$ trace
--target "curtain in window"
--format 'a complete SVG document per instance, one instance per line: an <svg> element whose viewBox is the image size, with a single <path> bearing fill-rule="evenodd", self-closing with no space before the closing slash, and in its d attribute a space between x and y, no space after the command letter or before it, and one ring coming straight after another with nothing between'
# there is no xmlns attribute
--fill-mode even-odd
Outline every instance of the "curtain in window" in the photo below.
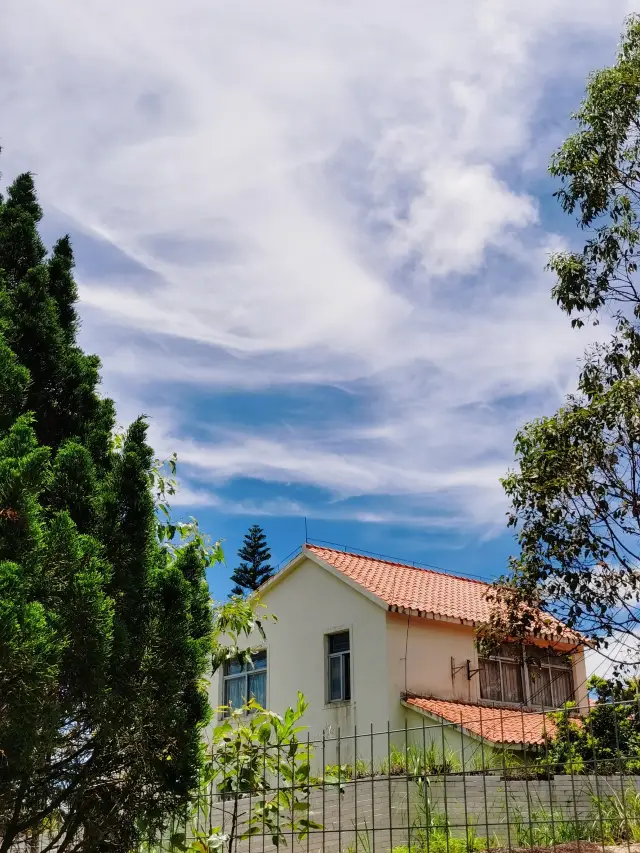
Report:
<svg viewBox="0 0 640 853"><path fill-rule="evenodd" d="M564 703L573 699L573 686L572 671L568 669L567 670L559 669L550 670L553 681L552 686L552 692L555 706L561 707Z"/></svg>
<svg viewBox="0 0 640 853"><path fill-rule="evenodd" d="M342 690L342 656L337 655L329 658L329 670L330 700L334 701L343 699Z"/></svg>
<svg viewBox="0 0 640 853"><path fill-rule="evenodd" d="M255 701L264 708L266 707L266 671L263 670L249 675L248 680L249 697L255 699Z"/></svg>
<svg viewBox="0 0 640 853"><path fill-rule="evenodd" d="M481 697L488 700L501 701L501 696L500 665L498 661L480 659L479 663L480 675L480 683Z"/></svg>
<svg viewBox="0 0 640 853"><path fill-rule="evenodd" d="M247 678L243 675L236 678L229 678L225 680L225 690L224 705L238 709L245 703L245 698L243 695Z"/></svg>
<svg viewBox="0 0 640 853"><path fill-rule="evenodd" d="M550 679L550 670L547 668L531 665L528 666L529 675L530 704L534 705L540 705L549 708L553 708L553 702Z"/></svg>
<svg viewBox="0 0 640 853"><path fill-rule="evenodd" d="M502 677L502 701L519 703L523 701L522 668L520 663L508 663L501 661Z"/></svg>

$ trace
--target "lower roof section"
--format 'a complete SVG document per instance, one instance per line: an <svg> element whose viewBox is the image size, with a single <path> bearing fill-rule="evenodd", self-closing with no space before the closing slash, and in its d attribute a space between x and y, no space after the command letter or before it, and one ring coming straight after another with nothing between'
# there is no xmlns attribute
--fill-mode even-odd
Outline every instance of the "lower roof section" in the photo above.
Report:
<svg viewBox="0 0 640 853"><path fill-rule="evenodd" d="M545 735L552 737L556 729L554 721L542 712L519 709L486 706L461 702L414 696L403 697L404 705L447 724L451 724L468 734L496 744L525 745L542 745L545 741Z"/></svg>

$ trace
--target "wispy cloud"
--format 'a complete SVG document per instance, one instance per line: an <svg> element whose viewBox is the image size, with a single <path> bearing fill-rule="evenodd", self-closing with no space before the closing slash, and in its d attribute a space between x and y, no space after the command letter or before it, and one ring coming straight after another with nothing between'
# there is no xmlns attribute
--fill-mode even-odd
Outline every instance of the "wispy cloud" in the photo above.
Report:
<svg viewBox="0 0 640 853"><path fill-rule="evenodd" d="M555 0L515 4L506 0L456 0L448 4L404 2L213 3L140 0L126 8L99 0L87 4L8 0L0 42L0 106L5 123L3 171L36 170L52 228L67 225L82 243L81 283L85 343L104 355L105 385L126 411L138 404L153 415L170 414L153 433L160 447L176 447L191 476L213 486L248 476L274 484L273 508L285 515L292 505L276 489L290 483L314 486L326 496L323 512L332 513L332 502L363 496L379 502L361 517L454 518L487 528L502 523L504 508L498 478L510 462L513 430L526 419L554 407L571 384L586 336L573 332L548 297L550 282L542 271L548 250L559 238L548 232L538 194L545 158L538 139L554 138L567 110L555 105L557 92L578 94L587 69L610 58L629 1ZM217 414L187 407L199 393L294 390L310 399L325 386L363 401L357 412L319 409L310 417L283 410L280 425L240 420L234 428L208 428ZM213 506L219 498L200 487L188 500Z"/></svg>

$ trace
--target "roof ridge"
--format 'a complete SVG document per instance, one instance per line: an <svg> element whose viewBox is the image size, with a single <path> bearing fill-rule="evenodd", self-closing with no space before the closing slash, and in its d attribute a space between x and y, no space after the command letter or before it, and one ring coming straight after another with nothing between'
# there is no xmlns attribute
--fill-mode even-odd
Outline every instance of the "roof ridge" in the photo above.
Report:
<svg viewBox="0 0 640 853"><path fill-rule="evenodd" d="M487 587L491 585L491 581L484 581L478 578L466 576L445 570L441 570L417 565L412 565L408 563L375 556L363 552L341 550L312 543L305 543L304 548L307 549L313 548L323 551L329 551L336 554L360 558L383 563L387 565L400 567L447 577L478 584Z"/></svg>

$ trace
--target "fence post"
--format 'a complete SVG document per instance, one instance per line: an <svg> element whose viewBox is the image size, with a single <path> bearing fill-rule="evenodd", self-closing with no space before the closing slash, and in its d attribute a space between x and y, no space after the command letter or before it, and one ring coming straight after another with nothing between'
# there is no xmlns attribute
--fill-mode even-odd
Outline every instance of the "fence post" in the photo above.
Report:
<svg viewBox="0 0 640 853"><path fill-rule="evenodd" d="M533 849L533 834L531 812L531 803L529 783L528 755L527 744L524 720L525 712L521 709L522 737L522 747L524 758L525 788L526 792L527 812L527 818L529 830L529 846Z"/></svg>
<svg viewBox="0 0 640 853"><path fill-rule="evenodd" d="M352 781L354 788L354 808L355 830L355 849L357 853L358 849L359 835L358 798L358 744L357 725L354 723L353 744L353 758Z"/></svg>
<svg viewBox="0 0 640 853"><path fill-rule="evenodd" d="M388 719L387 728L387 760L388 782L388 800L389 822L389 838L390 850L393 850L393 823L392 800L391 771L391 750L390 727L390 722Z"/></svg>
<svg viewBox="0 0 640 853"><path fill-rule="evenodd" d="M375 798L375 777L374 754L374 743L373 722L370 725L370 737L371 787L372 813L372 853L375 853L376 849L376 839L375 816L376 807Z"/></svg>
<svg viewBox="0 0 640 853"><path fill-rule="evenodd" d="M410 815L411 807L409 778L409 756L408 733L408 722L405 715L404 739L405 738L404 748L405 762L405 780L406 798L407 820L407 845L410 851L411 847L411 820Z"/></svg>
<svg viewBox="0 0 640 853"><path fill-rule="evenodd" d="M446 743L445 743L444 720L441 720L440 726L441 730L442 760L443 782L444 812L445 810L445 840L447 853L449 853L449 830L448 807L447 776L447 772L445 752Z"/></svg>
<svg viewBox="0 0 640 853"><path fill-rule="evenodd" d="M480 741L481 758L483 787L483 792L485 816L485 824L487 845L487 849L491 851L491 842L489 828L489 816L486 783L486 769L484 745L483 720L482 713L482 707L479 706Z"/></svg>
<svg viewBox="0 0 640 853"><path fill-rule="evenodd" d="M307 729L307 747L306 760L308 768L307 777L307 820L311 822L311 757L311 750L310 733ZM311 828L308 824L307 829L306 845L307 853L310 853L310 848Z"/></svg>
<svg viewBox="0 0 640 853"><path fill-rule="evenodd" d="M629 825L627 812L626 791L623 779L623 766L621 758L618 723L617 704L614 700L612 705L614 718L614 724L616 752L621 791L622 807L624 818L625 832L627 848L630 853Z"/></svg>
<svg viewBox="0 0 640 853"><path fill-rule="evenodd" d="M576 830L579 837L582 833L582 822L578 820L574 772L574 764L571 747L571 726L569 716L569 711L565 710L567 717L567 724L569 747L569 753L571 760L570 771L574 818ZM577 841L578 853L581 851L581 839L578 837Z"/></svg>
<svg viewBox="0 0 640 853"><path fill-rule="evenodd" d="M322 850L325 851L326 835L326 803L325 799L326 783L326 739L325 730L323 726L322 743ZM338 790L338 796L340 793Z"/></svg>
<svg viewBox="0 0 640 853"><path fill-rule="evenodd" d="M587 709L587 721L591 731L592 748L593 754L594 779L596 791L596 798L598 813L598 818L600 826L601 838L601 845L604 853L605 845L605 838L604 823L602 813L602 804L600 796L597 760L597 754L595 740L593 736L593 726L592 722L589 718L589 709Z"/></svg>
<svg viewBox="0 0 640 853"><path fill-rule="evenodd" d="M461 762L463 791L464 805L465 827L465 837L468 845L469 835L468 805L467 800L466 778L465 759L465 745L463 729L463 722L462 711L460 711L460 729L461 751Z"/></svg>
<svg viewBox="0 0 640 853"><path fill-rule="evenodd" d="M504 738L504 730L503 709L499 708L502 749L502 754L503 776L505 795L505 807L507 834L507 844L509 851L512 847L511 840L511 831L509 805L508 799L509 793L506 762L506 744Z"/></svg>
<svg viewBox="0 0 640 853"><path fill-rule="evenodd" d="M554 806L554 800L552 782L552 774L555 782L555 767L553 775L550 771L549 757L548 738L546 735L546 715L544 701L542 703L543 725L543 730L545 733L544 746L545 744L545 763L547 770L547 775L549 795L549 799L550 819L552 835L552 845L555 851L556 843L555 823Z"/></svg>
<svg viewBox="0 0 640 853"><path fill-rule="evenodd" d="M341 802L342 798L341 791L342 786L341 781L342 766L341 763L341 730L338 726L337 733L337 755L338 777L338 847L339 853L342 853L342 835Z"/></svg>
<svg viewBox="0 0 640 853"><path fill-rule="evenodd" d="M431 803L429 797L429 781L426 774L426 734L424 716L422 719L423 763L424 776L423 780L424 792L424 816L425 824L424 828L425 832L427 853L430 853L430 838L431 816Z"/></svg>

